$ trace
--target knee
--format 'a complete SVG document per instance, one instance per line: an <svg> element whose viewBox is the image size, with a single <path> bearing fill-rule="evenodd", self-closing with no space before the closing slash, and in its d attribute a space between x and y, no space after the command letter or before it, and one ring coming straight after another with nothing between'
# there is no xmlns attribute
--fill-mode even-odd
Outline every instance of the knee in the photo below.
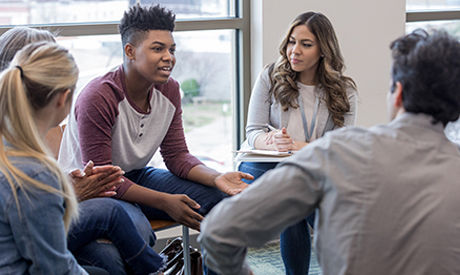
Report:
<svg viewBox="0 0 460 275"><path fill-rule="evenodd" d="M214 206L222 200L229 196L229 195L226 194L215 188L209 188L211 189L208 194L207 198L201 202L200 203L201 208L199 209L200 214L204 215L208 213Z"/></svg>
<svg viewBox="0 0 460 275"><path fill-rule="evenodd" d="M86 200L80 203L79 202L79 207L82 212L86 212L87 211L91 213L103 213L107 214L107 211L111 211L112 209L117 207L117 202L115 199L109 198L95 198L87 200Z"/></svg>

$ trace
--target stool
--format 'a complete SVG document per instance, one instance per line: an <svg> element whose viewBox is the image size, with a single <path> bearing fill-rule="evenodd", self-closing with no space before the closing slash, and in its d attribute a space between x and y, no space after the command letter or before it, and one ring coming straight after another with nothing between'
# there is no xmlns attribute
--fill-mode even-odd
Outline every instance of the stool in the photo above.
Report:
<svg viewBox="0 0 460 275"><path fill-rule="evenodd" d="M191 275L191 270L190 251L189 247L190 243L189 234L189 229L186 225L182 225L182 238L183 242L184 266L185 275ZM163 220L149 220L152 230L157 231L168 229L180 225L179 223L173 221Z"/></svg>

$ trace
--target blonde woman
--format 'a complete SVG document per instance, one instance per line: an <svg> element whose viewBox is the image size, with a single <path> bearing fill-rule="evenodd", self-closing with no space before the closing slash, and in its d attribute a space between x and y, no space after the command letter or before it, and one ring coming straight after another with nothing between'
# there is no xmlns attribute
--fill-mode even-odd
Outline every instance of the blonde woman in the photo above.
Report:
<svg viewBox="0 0 460 275"><path fill-rule="evenodd" d="M3 141L0 145L0 248L2 255L0 262L0 273L17 274L86 274L66 247L66 233L73 218L77 217L77 200L66 175L61 172L53 158L49 156L42 139L49 129L59 124L69 112L73 91L78 78L78 68L68 51L55 44L43 42L27 46L16 55L11 64L0 76L0 134Z"/></svg>
<svg viewBox="0 0 460 275"><path fill-rule="evenodd" d="M354 125L356 116L356 87L354 81L343 74L344 63L334 29L327 17L320 13L312 12L307 12L299 15L295 18L280 46L280 56L276 62L266 68L260 75L252 91L248 112L248 119L246 131L249 145L256 149L264 149L282 151L295 151L301 149L322 136L328 131L345 126ZM281 251L287 274L308 274L310 255L310 240L307 222L313 224L314 216L312 215L298 224L290 227L281 234ZM240 164L240 171L247 172L257 178L267 171L275 167L277 163L247 163Z"/></svg>

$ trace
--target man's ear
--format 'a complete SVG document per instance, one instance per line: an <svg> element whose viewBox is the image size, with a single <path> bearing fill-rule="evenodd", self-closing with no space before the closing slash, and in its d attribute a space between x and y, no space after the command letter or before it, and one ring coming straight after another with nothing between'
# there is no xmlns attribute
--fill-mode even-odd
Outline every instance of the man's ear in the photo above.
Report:
<svg viewBox="0 0 460 275"><path fill-rule="evenodd" d="M59 107L65 106L70 99L71 98L68 98L72 96L71 91L72 90L68 89L67 90L61 93L59 93L56 95L57 99L56 103L58 108Z"/></svg>
<svg viewBox="0 0 460 275"><path fill-rule="evenodd" d="M403 107L403 87L401 82L397 81L395 84L393 94L393 101L394 107L399 108Z"/></svg>
<svg viewBox="0 0 460 275"><path fill-rule="evenodd" d="M124 47L124 51L126 56L129 60L131 60L135 59L135 48L131 43L127 43Z"/></svg>

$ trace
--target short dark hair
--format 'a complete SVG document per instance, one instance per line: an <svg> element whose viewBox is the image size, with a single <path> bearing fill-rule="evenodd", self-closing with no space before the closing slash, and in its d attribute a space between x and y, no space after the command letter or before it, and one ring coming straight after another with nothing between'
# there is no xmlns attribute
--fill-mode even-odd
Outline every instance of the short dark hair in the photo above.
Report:
<svg viewBox="0 0 460 275"><path fill-rule="evenodd" d="M143 39L146 32L150 30L167 30L171 32L174 30L175 24L175 14L171 11L159 5L149 6L141 6L140 4L136 4L126 11L125 12L119 26L119 31L121 35L123 46L129 43L136 45Z"/></svg>
<svg viewBox="0 0 460 275"><path fill-rule="evenodd" d="M435 30L430 34L423 30L417 29L411 33L397 39L391 43L390 47L392 51L393 63L392 70L393 92L396 82L401 82L403 89L403 105L406 111L414 113L423 113L433 116L433 123L442 122L444 126L451 121L456 121L460 114L460 42L454 37L449 35L446 31L440 30Z"/></svg>

